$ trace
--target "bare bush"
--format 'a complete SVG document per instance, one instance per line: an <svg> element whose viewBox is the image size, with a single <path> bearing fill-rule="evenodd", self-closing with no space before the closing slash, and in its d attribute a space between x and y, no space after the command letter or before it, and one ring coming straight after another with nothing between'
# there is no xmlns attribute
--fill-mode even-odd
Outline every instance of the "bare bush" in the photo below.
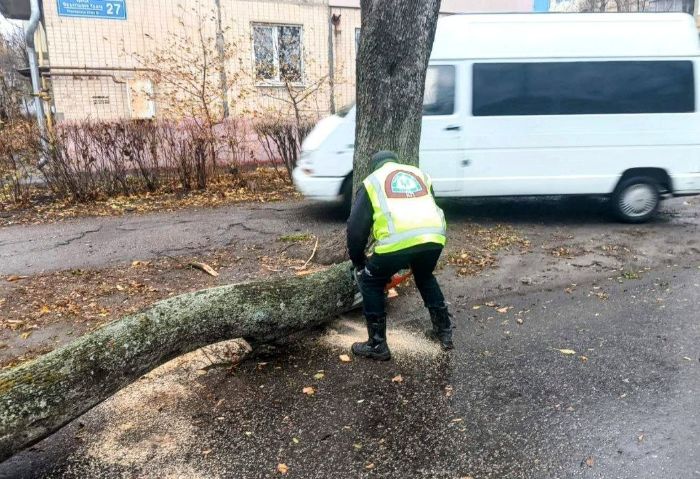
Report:
<svg viewBox="0 0 700 479"><path fill-rule="evenodd" d="M259 139L261 145L265 151L270 162L275 166L283 166L287 175L287 179L291 181L292 172L298 161L301 148L301 143L313 127L313 122L306 120L302 120L298 121L271 116L258 121L254 127Z"/></svg>
<svg viewBox="0 0 700 479"><path fill-rule="evenodd" d="M32 165L37 161L39 149L38 134L33 123L27 120L15 120L10 123L7 122L0 126L0 208L4 203L24 204L30 199L30 186L35 171Z"/></svg>

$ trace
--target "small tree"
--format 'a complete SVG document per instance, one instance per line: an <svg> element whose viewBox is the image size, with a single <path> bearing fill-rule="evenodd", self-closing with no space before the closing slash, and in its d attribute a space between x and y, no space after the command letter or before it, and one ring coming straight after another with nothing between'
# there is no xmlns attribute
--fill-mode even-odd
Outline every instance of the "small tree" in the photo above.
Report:
<svg viewBox="0 0 700 479"><path fill-rule="evenodd" d="M313 60L304 54L300 30L296 27L283 27L261 26L254 29L255 82L264 87L261 95L281 103L287 107L282 113L276 111L266 115L256 123L255 129L263 148L271 161L276 162L280 158L290 180L292 170L296 165L303 140L320 114L318 103L318 95L329 80L326 74L314 79L308 72L313 69Z"/></svg>
<svg viewBox="0 0 700 479"><path fill-rule="evenodd" d="M27 67L26 46L23 30L19 27L13 27L4 34L0 34L0 124L5 123L23 116L26 111L27 101L31 91L29 82L18 73L18 69Z"/></svg>
<svg viewBox="0 0 700 479"><path fill-rule="evenodd" d="M243 73L243 68L231 69L230 65L240 63L235 42L224 41L229 28L221 29L217 10L204 8L198 1L189 6L177 5L178 13L177 20L181 28L169 34L163 46L155 46L150 52L130 54L142 65L152 69L146 75L158 88L160 109L165 117L179 123L191 123L195 128L188 128L188 134L194 134L195 174L197 188L205 188L207 183L207 169L216 169L218 157L230 142L222 142L217 140L217 127L223 123L228 115L229 92L237 88ZM238 88L240 97L246 92ZM231 133L231 128L229 124L226 132Z"/></svg>

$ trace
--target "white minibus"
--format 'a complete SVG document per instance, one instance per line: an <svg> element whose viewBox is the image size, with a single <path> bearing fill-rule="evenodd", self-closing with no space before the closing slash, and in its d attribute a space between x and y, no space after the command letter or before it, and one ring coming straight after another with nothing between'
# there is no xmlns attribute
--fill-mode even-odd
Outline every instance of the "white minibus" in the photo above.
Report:
<svg viewBox="0 0 700 479"><path fill-rule="evenodd" d="M613 211L624 222L644 222L654 215L662 197L700 194L700 116L698 112L700 49L695 23L690 15L671 13L630 14L538 14L460 15L440 18L426 79L420 157L420 167L432 177L436 197L477 197L559 195L604 195L610 197ZM300 161L294 172L295 185L305 196L317 199L350 201L356 112L352 106L320 121L303 143Z"/></svg>

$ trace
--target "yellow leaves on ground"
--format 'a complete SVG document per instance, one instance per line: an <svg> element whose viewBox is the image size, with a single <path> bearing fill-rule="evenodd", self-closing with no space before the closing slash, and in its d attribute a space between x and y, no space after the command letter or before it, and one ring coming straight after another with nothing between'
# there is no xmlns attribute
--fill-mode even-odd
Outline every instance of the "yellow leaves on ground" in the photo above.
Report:
<svg viewBox="0 0 700 479"><path fill-rule="evenodd" d="M392 378L392 382L395 383L401 383L404 381L403 377L399 374Z"/></svg>
<svg viewBox="0 0 700 479"><path fill-rule="evenodd" d="M565 355L575 355L576 353L576 351L571 349L555 349L558 351L562 354Z"/></svg>
<svg viewBox="0 0 700 479"><path fill-rule="evenodd" d="M339 360L342 362L351 362L351 357L346 354L342 354L340 355L339 356Z"/></svg>
<svg viewBox="0 0 700 479"><path fill-rule="evenodd" d="M277 471L281 474L287 474L289 470L289 468L286 464L282 463L279 463L277 466Z"/></svg>
<svg viewBox="0 0 700 479"><path fill-rule="evenodd" d="M311 386L307 386L302 389L302 393L308 395L308 396L312 396L316 393L316 389L315 388Z"/></svg>
<svg viewBox="0 0 700 479"><path fill-rule="evenodd" d="M509 226L498 225L494 227L485 227L478 225L471 225L459 234L466 244L470 245L470 249L463 249L449 256L448 263L458 268L457 273L461 276L472 276L489 267L496 264L496 253L502 250L510 250L518 247L522 252L530 248L530 242L519 235L515 229Z"/></svg>
<svg viewBox="0 0 700 479"><path fill-rule="evenodd" d="M185 192L180 190L168 190L167 184L160 190L153 193L137 193L127 197L123 196L104 198L88 203L78 203L65 199L56 199L47 203L44 198L46 193L42 188L31 189L31 197L26 204L9 205L5 210L7 214L0 218L0 226L16 224L40 224L58 221L68 218L96 216L119 216L127 214L180 210L190 208L215 207L246 202L274 202L298 196L291 182L286 179L281 171L264 167L248 172L244 172L238 177L231 175L221 175L209 181L206 190Z"/></svg>
<svg viewBox="0 0 700 479"><path fill-rule="evenodd" d="M325 376L326 375L322 372L319 372L313 375L314 379L319 380L323 379Z"/></svg>

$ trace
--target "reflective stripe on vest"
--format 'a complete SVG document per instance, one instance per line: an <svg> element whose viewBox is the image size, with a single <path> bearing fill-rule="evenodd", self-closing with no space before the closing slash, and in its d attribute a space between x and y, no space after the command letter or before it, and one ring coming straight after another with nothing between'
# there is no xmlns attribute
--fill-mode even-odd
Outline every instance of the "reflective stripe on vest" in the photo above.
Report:
<svg viewBox="0 0 700 479"><path fill-rule="evenodd" d="M442 235L444 236L446 232L444 228L440 227L441 228L424 228L414 229L401 233L396 233L389 236L383 239L378 241L377 244L382 245L386 245L399 242L404 240L409 239L420 236L431 235Z"/></svg>
<svg viewBox="0 0 700 479"><path fill-rule="evenodd" d="M379 179L376 176L372 175L368 178L372 184L377 195L380 205L381 209L385 216L388 224L389 233L393 235L396 233L396 229L388 203L387 199L385 194L382 194L383 188Z"/></svg>

